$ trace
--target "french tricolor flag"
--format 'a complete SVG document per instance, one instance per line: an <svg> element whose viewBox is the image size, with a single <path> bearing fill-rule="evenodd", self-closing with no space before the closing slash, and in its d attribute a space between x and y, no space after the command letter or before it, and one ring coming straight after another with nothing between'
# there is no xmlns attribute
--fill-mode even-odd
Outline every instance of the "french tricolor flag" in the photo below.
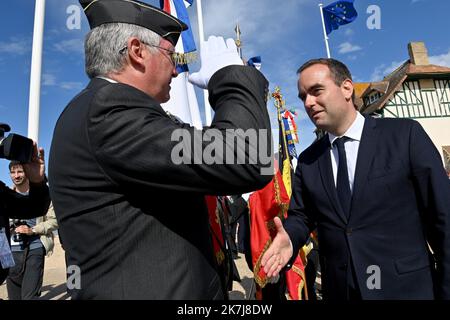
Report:
<svg viewBox="0 0 450 320"><path fill-rule="evenodd" d="M166 12L179 19L189 26L189 30L183 31L175 47L176 52L181 53L179 63L177 70L179 74L176 78L172 79L171 85L170 100L162 106L165 110L176 116L186 123L188 123L199 129L202 129L202 124L197 99L193 85L188 80L188 68L187 64L195 59L195 55L196 48L187 10L188 7L192 5L193 0L160 0L160 7Z"/></svg>

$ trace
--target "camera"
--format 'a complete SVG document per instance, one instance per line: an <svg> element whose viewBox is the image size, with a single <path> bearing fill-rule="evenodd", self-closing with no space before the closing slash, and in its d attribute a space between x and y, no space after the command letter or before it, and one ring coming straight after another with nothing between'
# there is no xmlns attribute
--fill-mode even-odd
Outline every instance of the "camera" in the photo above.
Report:
<svg viewBox="0 0 450 320"><path fill-rule="evenodd" d="M9 160L18 161L21 163L26 163L31 162L32 157L33 153L33 141L30 139L20 135L16 134L10 134L6 137L4 137L4 133L10 131L10 127L6 124L0 123L0 158L4 158Z"/></svg>
<svg viewBox="0 0 450 320"><path fill-rule="evenodd" d="M26 240L27 235L15 232L15 228L20 227L18 226L24 225L28 226L28 225L25 221L18 219L13 219L10 224L11 235L13 240L16 242L21 242Z"/></svg>

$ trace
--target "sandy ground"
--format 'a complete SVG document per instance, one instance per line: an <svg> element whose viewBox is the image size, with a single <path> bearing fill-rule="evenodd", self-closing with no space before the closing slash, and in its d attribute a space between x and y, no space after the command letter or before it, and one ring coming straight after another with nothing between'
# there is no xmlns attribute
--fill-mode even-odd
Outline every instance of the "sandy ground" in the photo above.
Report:
<svg viewBox="0 0 450 320"><path fill-rule="evenodd" d="M55 236L55 247L54 252L51 256L46 258L45 263L44 277L42 291L40 299L45 300L64 300L68 299L66 292L66 278L65 267L64 252L60 245L59 238ZM253 273L248 268L243 255L239 253L239 258L235 260L241 279L241 283L235 282L233 284L233 291L230 292L230 299L235 300L241 300L254 299L254 295L255 289L253 285ZM6 284L0 285L0 299L8 299Z"/></svg>

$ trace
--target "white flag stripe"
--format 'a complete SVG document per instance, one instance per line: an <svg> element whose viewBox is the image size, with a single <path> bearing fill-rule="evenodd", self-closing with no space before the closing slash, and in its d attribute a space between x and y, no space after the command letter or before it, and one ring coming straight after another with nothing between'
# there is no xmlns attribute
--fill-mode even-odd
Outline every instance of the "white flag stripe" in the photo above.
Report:
<svg viewBox="0 0 450 320"><path fill-rule="evenodd" d="M188 72L184 72L172 79L171 85L170 100L162 105L163 109L180 118L183 122L191 124L198 129L202 129L202 123L197 99L193 85L188 80ZM176 52L184 52L183 42L181 37L180 37L175 47ZM171 15L177 17L174 4L172 0L170 0L171 11Z"/></svg>

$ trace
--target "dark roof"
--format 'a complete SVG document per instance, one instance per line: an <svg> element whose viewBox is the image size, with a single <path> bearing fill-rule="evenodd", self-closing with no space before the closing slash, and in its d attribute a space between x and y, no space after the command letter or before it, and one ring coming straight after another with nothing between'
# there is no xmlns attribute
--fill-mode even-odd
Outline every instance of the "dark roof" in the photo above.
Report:
<svg viewBox="0 0 450 320"><path fill-rule="evenodd" d="M363 93L367 88L369 85L370 87L370 82L367 82L361 83L356 82L352 85L354 86L355 100L355 104L357 107L359 111L363 105L363 101L361 98L361 97Z"/></svg>
<svg viewBox="0 0 450 320"><path fill-rule="evenodd" d="M371 92L374 91L381 92L379 93L385 94L389 86L389 82L387 81L381 81L379 82L372 82L361 95L361 98L363 98Z"/></svg>

